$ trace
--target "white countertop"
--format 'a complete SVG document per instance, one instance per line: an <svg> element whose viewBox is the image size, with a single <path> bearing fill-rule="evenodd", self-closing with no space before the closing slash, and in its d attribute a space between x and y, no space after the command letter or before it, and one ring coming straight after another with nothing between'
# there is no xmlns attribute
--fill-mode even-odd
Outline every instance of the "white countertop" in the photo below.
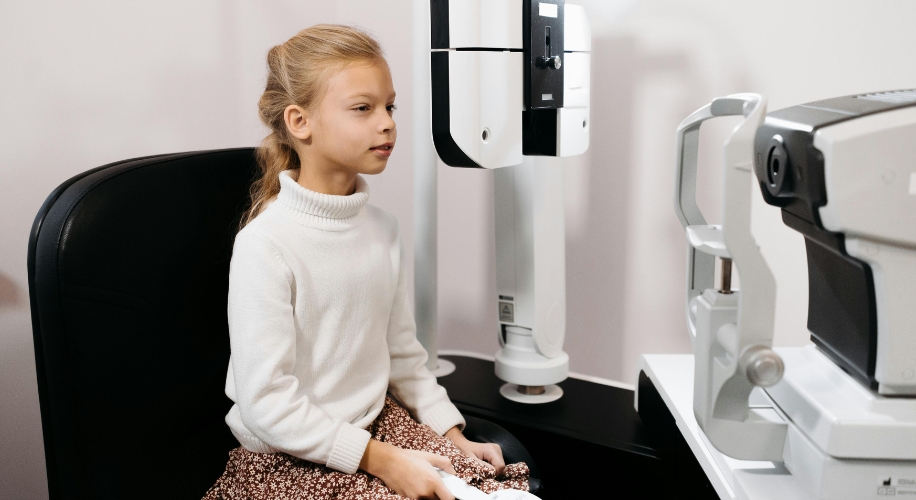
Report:
<svg viewBox="0 0 916 500"><path fill-rule="evenodd" d="M736 460L723 455L710 445L698 426L693 411L693 355L642 355L638 368L651 379L675 420L678 427L720 498L724 500L806 500L803 490L786 468L780 463Z"/></svg>

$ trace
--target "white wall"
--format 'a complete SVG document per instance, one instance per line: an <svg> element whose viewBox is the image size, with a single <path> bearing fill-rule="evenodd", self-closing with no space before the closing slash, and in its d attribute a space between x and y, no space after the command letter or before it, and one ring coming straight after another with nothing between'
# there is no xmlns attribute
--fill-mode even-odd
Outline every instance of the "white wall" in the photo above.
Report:
<svg viewBox="0 0 916 500"><path fill-rule="evenodd" d="M411 206L411 172L409 134L411 65L410 61L410 2L379 2L346 0L245 2L168 0L153 2L0 2L0 215L0 444L0 498L47 498L28 302L26 251L29 228L40 205L53 188L76 173L113 161L150 154L255 145L265 133L256 116L256 102L263 88L266 50L305 27L320 22L356 23L374 32L388 51L396 88L401 91L406 109L398 114L405 140L386 175L372 180L373 201L394 212L403 223L408 246L412 245Z"/></svg>
<svg viewBox="0 0 916 500"><path fill-rule="evenodd" d="M592 191L582 207L573 209L575 195L570 185L567 240L570 300L568 344L572 370L633 382L638 355L643 352L675 352L689 349L683 319L684 238L672 209L675 127L684 117L716 96L751 90L768 96L770 110L819 99L862 92L916 87L916 66L909 63L916 38L910 22L916 14L916 3L901 1L866 2L854 1L670 1L641 1L621 22L596 34L593 82L595 105L589 166L568 170L568 180L577 175L587 178L577 182ZM806 344L807 278L803 238L783 225L778 209L765 205L759 195L754 198L754 232L777 279L778 297L775 341L778 346ZM700 173L710 179L701 195L701 207L715 222L721 219L721 144L736 121L704 125ZM610 8L605 0L582 0L593 11Z"/></svg>
<svg viewBox="0 0 916 500"><path fill-rule="evenodd" d="M20 0L0 3L0 361L0 498L46 498L25 266L28 229L45 195L68 177L104 163L147 154L255 145L264 133L255 115L267 48L318 21L354 23L373 31L386 49L398 92L400 140L387 172L371 180L373 202L399 216L407 248L412 248L410 1L351 0L146 2L28 2ZM683 314L684 240L672 208L674 129L681 119L716 96L745 90L767 94L772 109L826 97L884 89L916 87L916 66L910 63L916 36L910 25L916 10L912 2L667 0L573 0L588 7L594 24L592 149L567 165L568 348L572 370L632 383L639 352L687 352ZM490 354L496 350L491 173L440 167L440 348L464 349ZM777 209L755 204L755 230L779 284L778 345L806 343L804 328L807 297L803 240L781 224ZM701 204L714 221L719 218L717 173L721 160L720 146L733 122L704 125L701 172L711 179L701 192Z"/></svg>
<svg viewBox="0 0 916 500"><path fill-rule="evenodd" d="M740 92L757 92L768 96L770 110L810 101L861 92L916 87L916 66L909 63L916 36L909 23L916 13L915 3L900 0L883 2L810 0L804 1L567 0L587 7L593 24L592 141L589 153L566 164L567 242L567 350L572 371L633 383L640 352L690 352L684 320L685 240L673 210L674 130L682 119L717 96ZM440 223L440 232L440 320L444 339L440 346L495 353L496 310L493 301L492 259L486 261L476 253L487 244L492 255L492 217L477 206L493 197L486 180L466 180L475 173L440 171L449 184L440 183ZM807 344L807 275L803 237L783 225L778 208L767 206L758 195L754 200L753 230L778 282L775 345L790 346ZM699 203L710 222L721 221L721 146L737 119L720 118L703 126L701 133ZM473 266L461 266L467 252L475 258ZM460 177L466 183L460 193L454 185ZM459 220L471 199L471 213Z"/></svg>

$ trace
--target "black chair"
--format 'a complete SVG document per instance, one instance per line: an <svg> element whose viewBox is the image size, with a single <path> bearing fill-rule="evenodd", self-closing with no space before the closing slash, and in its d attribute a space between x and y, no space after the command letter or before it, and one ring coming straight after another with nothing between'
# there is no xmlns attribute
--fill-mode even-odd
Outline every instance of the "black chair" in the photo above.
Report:
<svg viewBox="0 0 916 500"><path fill-rule="evenodd" d="M229 264L233 241L257 169L252 148L154 156L124 161L93 169L68 180L52 192L35 218L29 242L28 271L39 394L50 498L142 498L199 499L223 471L229 449L239 446L223 420L232 403L223 393L229 354L226 308ZM466 433L471 439L501 443L508 461L524 461L537 471L526 449L505 430L489 422L471 418ZM533 478L532 491L540 486Z"/></svg>

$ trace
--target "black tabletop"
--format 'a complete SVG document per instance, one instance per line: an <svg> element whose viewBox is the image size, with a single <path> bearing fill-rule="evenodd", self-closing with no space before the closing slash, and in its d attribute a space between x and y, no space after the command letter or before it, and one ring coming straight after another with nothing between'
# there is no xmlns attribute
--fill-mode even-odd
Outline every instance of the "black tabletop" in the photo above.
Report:
<svg viewBox="0 0 916 500"><path fill-rule="evenodd" d="M560 383L565 395L557 401L535 405L519 403L508 400L499 394L499 389L504 383L495 376L493 362L464 356L442 356L456 364L456 370L452 374L438 378L439 382L448 392L450 398L462 412L494 420L507 422L631 453L658 458L656 451L650 441L649 431L645 428L634 408L634 391L576 379L568 379Z"/></svg>

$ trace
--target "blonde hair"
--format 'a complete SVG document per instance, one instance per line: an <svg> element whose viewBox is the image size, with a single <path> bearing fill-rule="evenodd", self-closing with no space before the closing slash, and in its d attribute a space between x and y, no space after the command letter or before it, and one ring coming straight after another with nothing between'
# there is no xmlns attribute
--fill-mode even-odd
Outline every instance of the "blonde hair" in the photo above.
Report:
<svg viewBox="0 0 916 500"><path fill-rule="evenodd" d="M327 81L334 72L353 62L384 60L380 44L368 34L354 27L338 25L321 24L304 29L284 43L271 48L267 55L268 74L265 89L258 103L260 120L272 131L264 139L257 151L257 158L262 175L251 185L251 205L242 223L242 228L261 212L268 201L280 192L279 175L282 171L300 168L300 161L284 121L284 110L292 104L307 109L313 109L323 96Z"/></svg>

